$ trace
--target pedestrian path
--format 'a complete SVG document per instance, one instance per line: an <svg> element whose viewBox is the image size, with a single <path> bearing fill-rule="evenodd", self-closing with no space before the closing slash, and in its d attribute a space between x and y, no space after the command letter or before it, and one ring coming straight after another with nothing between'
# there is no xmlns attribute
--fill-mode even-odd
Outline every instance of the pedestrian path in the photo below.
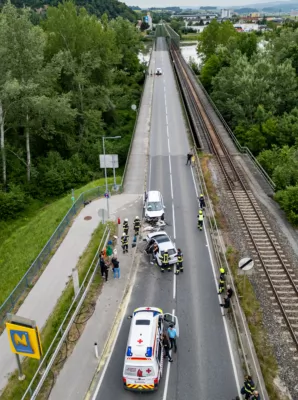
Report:
<svg viewBox="0 0 298 400"><path fill-rule="evenodd" d="M91 238L92 234L98 225L100 220L98 210L106 207L106 199L103 198L92 202L84 208L75 220L63 241L50 261L44 272L28 295L16 315L18 315L35 320L41 330L54 308L64 289L74 268L87 246ZM6 331L4 331L0 337L0 391L6 386L9 376L17 367L15 357L10 350ZM111 217L116 218L121 209L128 207L140 198L134 194L122 194L112 196L109 201Z"/></svg>

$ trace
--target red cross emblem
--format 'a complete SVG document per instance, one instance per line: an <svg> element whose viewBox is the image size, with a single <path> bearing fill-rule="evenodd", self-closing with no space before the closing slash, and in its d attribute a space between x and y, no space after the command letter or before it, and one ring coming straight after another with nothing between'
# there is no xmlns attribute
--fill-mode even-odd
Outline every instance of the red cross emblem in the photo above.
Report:
<svg viewBox="0 0 298 400"><path fill-rule="evenodd" d="M147 306L146 310L150 310L152 308L148 307Z"/></svg>
<svg viewBox="0 0 298 400"><path fill-rule="evenodd" d="M140 344L144 341L140 338L137 342Z"/></svg>
<svg viewBox="0 0 298 400"><path fill-rule="evenodd" d="M148 368L146 371L149 375L150 371L151 373L151 369Z"/></svg>

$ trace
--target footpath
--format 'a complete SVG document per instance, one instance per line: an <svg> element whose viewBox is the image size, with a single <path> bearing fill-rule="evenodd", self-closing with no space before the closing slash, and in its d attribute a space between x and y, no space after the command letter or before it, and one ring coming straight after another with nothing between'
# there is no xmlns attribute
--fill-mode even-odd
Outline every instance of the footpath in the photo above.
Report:
<svg viewBox="0 0 298 400"><path fill-rule="evenodd" d="M121 279L115 279L111 276L108 282L104 283L102 291L96 304L95 312L87 323L85 328L72 353L65 363L58 376L49 398L51 400L82 400L87 394L94 375L98 372L104 362L103 358L106 344L115 321L115 317L119 309L135 266L134 259L135 250L129 246L129 253L125 255L122 254L120 242L117 246L118 259L120 263ZM149 139L154 77L147 76L142 101L139 111L137 124L127 169L124 191L128 197L130 195L141 198L144 192L144 185L146 180L149 152ZM130 227L130 240L133 235L132 222L136 215L142 217L142 199L132 205L123 207L119 215L122 223L124 218L128 218ZM154 70L155 64L155 58L153 52L148 70ZM95 356L94 345L96 341L101 362ZM122 235L122 227L117 234Z"/></svg>
<svg viewBox="0 0 298 400"><path fill-rule="evenodd" d="M118 251L121 270L121 278L114 281L112 275L104 287L96 305L96 310L86 326L85 330L73 352L65 364L54 387L50 399L65 399L81 399L88 388L98 365L94 355L94 342L97 341L100 354L108 337L126 286L132 265L132 253L131 247L128 255L122 255L118 247ZM106 199L103 198L92 202L83 209L75 220L64 239L41 276L24 301L17 314L21 316L35 320L39 329L42 329L54 308L70 278L73 269L86 248L100 220L97 212L102 208L106 209ZM142 198L144 191L144 184L146 176L149 142L151 107L154 77L147 76L142 101L139 111L137 124L127 168L124 190L123 194L112 196L109 201L110 213L110 220L129 218L131 228L133 219L137 215L142 216ZM6 330L0 335L0 393L7 384L10 374L17 369L15 356L10 351ZM149 69L154 69L154 56L152 56Z"/></svg>

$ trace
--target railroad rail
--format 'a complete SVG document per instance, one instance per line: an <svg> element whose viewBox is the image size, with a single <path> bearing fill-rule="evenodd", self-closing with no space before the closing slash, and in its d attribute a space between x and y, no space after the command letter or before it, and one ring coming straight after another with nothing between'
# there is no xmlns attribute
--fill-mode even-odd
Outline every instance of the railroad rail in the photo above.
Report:
<svg viewBox="0 0 298 400"><path fill-rule="evenodd" d="M170 52L180 83L192 109L192 113L198 120L206 137L209 146L216 158L224 176L229 197L233 205L251 252L254 258L255 264L262 277L267 278L269 290L274 295L269 297L277 303L297 351L298 347L298 281L278 242L246 181L237 164L229 152L210 113L210 109L201 100L190 78L191 71L182 56L179 49L171 43Z"/></svg>

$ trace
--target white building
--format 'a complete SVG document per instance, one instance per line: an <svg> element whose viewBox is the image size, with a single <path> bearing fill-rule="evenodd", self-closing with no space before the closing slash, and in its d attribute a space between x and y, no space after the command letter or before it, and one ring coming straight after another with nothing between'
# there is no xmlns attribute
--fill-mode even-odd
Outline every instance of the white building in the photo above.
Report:
<svg viewBox="0 0 298 400"><path fill-rule="evenodd" d="M233 11L229 9L221 9L221 18L231 18L232 16Z"/></svg>

